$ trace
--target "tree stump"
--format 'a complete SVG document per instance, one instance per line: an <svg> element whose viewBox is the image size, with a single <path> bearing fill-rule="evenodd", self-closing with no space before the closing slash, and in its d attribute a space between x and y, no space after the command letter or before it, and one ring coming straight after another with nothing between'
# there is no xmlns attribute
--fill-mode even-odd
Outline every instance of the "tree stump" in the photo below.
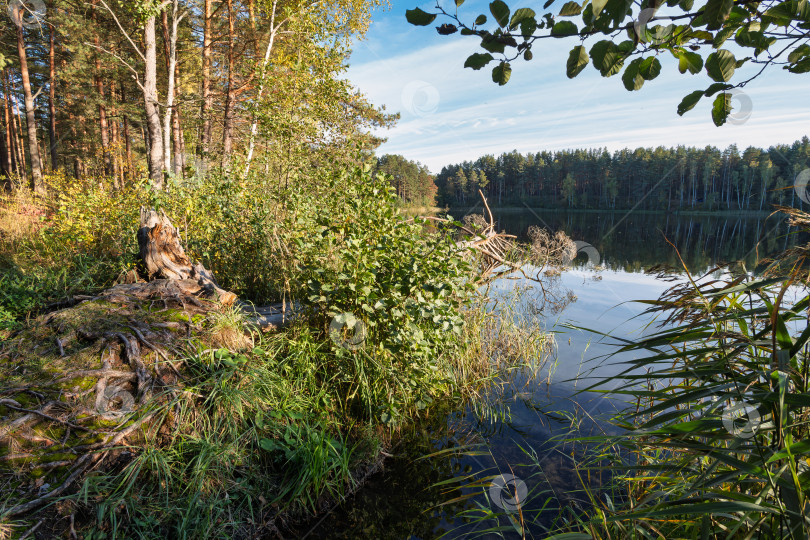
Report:
<svg viewBox="0 0 810 540"><path fill-rule="evenodd" d="M179 235L165 214L143 208L137 238L149 281L138 281L135 275L94 297L73 297L64 308L40 316L7 340L0 341L0 486L5 490L0 498L0 539L7 518L25 515L64 495L91 470L114 469L127 461L127 454L136 452L146 428L157 434L175 429L174 403L189 381L184 370L185 358L203 354L199 350L216 350L236 341L233 337L212 330L205 322L209 314L221 312L221 307L235 304L236 295L218 287L211 273L200 264L193 264L182 248ZM205 396L190 394L196 406L202 406ZM250 341L235 328L232 334Z"/></svg>
<svg viewBox="0 0 810 540"><path fill-rule="evenodd" d="M179 234L164 212L160 212L142 207L139 229L137 235L140 256L146 269L148 280L160 279L177 280L177 285L191 294L196 294L202 291L217 298L223 305L231 305L237 298L235 294L219 288L211 272L199 263L193 264L185 253L180 241Z"/></svg>

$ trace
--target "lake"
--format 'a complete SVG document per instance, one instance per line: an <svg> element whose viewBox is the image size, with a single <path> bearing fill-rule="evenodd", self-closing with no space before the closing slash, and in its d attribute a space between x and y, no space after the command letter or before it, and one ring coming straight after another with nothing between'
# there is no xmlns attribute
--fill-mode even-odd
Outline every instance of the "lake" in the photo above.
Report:
<svg viewBox="0 0 810 540"><path fill-rule="evenodd" d="M484 531L498 524L492 520L475 520L472 512L480 504L499 510L473 482L492 475L511 475L528 489L523 508L549 509L527 529L527 537L541 537L562 506L578 511L588 507L573 465L584 457L579 444L570 439L611 429L603 420L622 405L596 394L582 391L590 384L622 370L616 363L629 358L609 355L616 349L601 334L569 328L569 324L631 340L643 334L652 322L634 300L655 299L674 283L663 282L644 272L653 267L666 266L684 273L683 264L694 274L701 275L721 262L743 260L748 270L755 270L759 261L798 241L782 216L756 217L541 211L528 209L494 211L499 229L523 238L531 225L565 231L582 248L572 267L560 276L558 286L573 292L577 299L555 313L538 310L531 296L524 300L526 311L541 319L546 329L555 333L557 348L544 372L534 380L520 374L491 392L485 404L462 411L437 411L429 421L410 429L381 472L344 503L299 531L302 538L361 538L378 539L495 537ZM509 294L518 282L508 280L494 285L492 295ZM504 537L518 537L505 518L500 519ZM595 474L587 481L596 489L608 479ZM460 211L453 216L460 219L466 212ZM489 479L480 483L488 489ZM497 491L486 491L497 498Z"/></svg>

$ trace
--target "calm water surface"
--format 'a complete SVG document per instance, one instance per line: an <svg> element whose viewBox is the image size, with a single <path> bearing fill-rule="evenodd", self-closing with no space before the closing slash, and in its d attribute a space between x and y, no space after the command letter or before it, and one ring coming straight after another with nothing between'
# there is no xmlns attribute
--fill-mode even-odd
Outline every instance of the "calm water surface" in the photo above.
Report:
<svg viewBox="0 0 810 540"><path fill-rule="evenodd" d="M472 522L462 514L480 504L499 510L485 499L482 488L468 487L473 479L509 473L526 483L529 492L523 508L548 509L528 528L527 537L541 537L560 507L587 508L572 464L580 457L578 446L569 439L612 429L603 421L622 404L583 390L591 384L622 371L619 363L629 357L609 356L615 349L610 339L588 331L570 329L569 324L631 340L654 329L654 321L642 314L645 307L632 301L656 298L671 285L643 272L657 265L681 267L681 260L692 273L700 275L722 261L744 260L748 269L755 269L760 259L777 253L797 240L779 215L768 218L714 217L692 217L662 214L588 213L545 212L528 210L496 212L499 229L524 237L531 225L563 230L573 239L591 245L598 254L599 269L590 264L584 249L570 270L561 275L560 286L571 290L577 298L560 312L537 314L546 329L555 332L556 350L542 376L531 381L520 374L490 397L488 404L475 410L437 412L429 422L413 428L386 463L385 471L374 476L366 487L329 514L299 531L301 537L391 539L476 537L497 522ZM495 285L493 295L507 295L517 282L509 281ZM518 538L502 517L503 536ZM531 297L522 300L528 312L534 313ZM590 484L597 487L607 479L593 477ZM477 452L463 451L472 444Z"/></svg>

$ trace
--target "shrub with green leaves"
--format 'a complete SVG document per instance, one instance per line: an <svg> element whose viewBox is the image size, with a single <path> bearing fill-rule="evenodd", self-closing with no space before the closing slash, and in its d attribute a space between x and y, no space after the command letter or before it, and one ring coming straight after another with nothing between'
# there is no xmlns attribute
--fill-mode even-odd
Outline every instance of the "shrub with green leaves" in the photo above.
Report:
<svg viewBox="0 0 810 540"><path fill-rule="evenodd" d="M308 216L298 214L289 228L303 225L307 233L296 237L295 250L299 265L298 284L306 294L304 300L315 308L315 318L332 336L336 377L341 378L352 399L346 406L362 407L368 415L386 422L395 422L407 411L424 408L434 397L449 392L452 375L452 356L464 323L461 311L474 292L470 279L471 267L450 236L442 231L428 228L422 220L404 218L396 208L396 197L384 176L371 176L369 167L324 178L322 186L341 194L326 204L306 192L295 193L289 202L299 208L309 208L317 210Z"/></svg>

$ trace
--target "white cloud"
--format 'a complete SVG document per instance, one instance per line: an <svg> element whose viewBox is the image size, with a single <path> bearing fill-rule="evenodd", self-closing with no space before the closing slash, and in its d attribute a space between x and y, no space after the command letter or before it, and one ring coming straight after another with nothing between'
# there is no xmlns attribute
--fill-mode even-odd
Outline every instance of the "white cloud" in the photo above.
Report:
<svg viewBox="0 0 810 540"><path fill-rule="evenodd" d="M590 67L573 81L564 76L564 66L571 43L566 40L545 41L532 62L514 61L511 81L502 88L491 82L490 71L494 63L478 72L462 68L465 57L478 50L476 40L455 36L410 52L401 53L402 41L393 35L401 25L387 21L380 26L396 45L389 45L372 31L369 41L356 46L366 48L362 57L373 59L350 67L347 77L375 103L403 114L396 128L379 134L388 138L379 153L397 153L428 165L435 173L447 164L517 149L522 152L573 148L606 147L611 150L629 147L729 145L766 147L774 144L792 142L810 132L810 110L795 97L805 94L803 78L773 69L744 88L752 103L751 117L742 125L713 126L709 112L712 98L704 98L696 108L680 118L675 110L682 97L693 90L705 88L711 81L704 75L679 75L671 58L662 55L663 74L637 92L626 92L619 77L603 78ZM404 25L410 43L431 29L415 29ZM426 37L424 43L437 41Z"/></svg>

